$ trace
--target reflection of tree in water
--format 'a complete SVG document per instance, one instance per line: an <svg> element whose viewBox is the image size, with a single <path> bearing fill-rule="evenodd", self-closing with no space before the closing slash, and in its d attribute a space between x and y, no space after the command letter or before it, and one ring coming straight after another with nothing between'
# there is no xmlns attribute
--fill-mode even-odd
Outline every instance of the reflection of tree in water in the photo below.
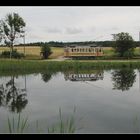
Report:
<svg viewBox="0 0 140 140"><path fill-rule="evenodd" d="M6 85L2 84L1 86L0 84L0 106L8 107L10 110L10 111L19 113L20 111L21 113L22 109L24 109L28 102L27 98L26 100L27 92L26 94L26 89L20 89L16 87L15 81L15 77L13 76L12 76L10 81L7 82Z"/></svg>
<svg viewBox="0 0 140 140"><path fill-rule="evenodd" d="M50 79L51 81L52 75L51 73L42 73L41 76L42 74L42 79L44 82L48 82Z"/></svg>
<svg viewBox="0 0 140 140"><path fill-rule="evenodd" d="M42 80L47 83L48 82L52 79L53 76L57 75L58 71L54 70L56 71L52 70L51 71L49 70L45 71L44 71L40 73L42 77Z"/></svg>
<svg viewBox="0 0 140 140"><path fill-rule="evenodd" d="M114 81L113 86L114 86L113 89L123 90L121 91L123 91L131 89L129 88L132 87L134 82L135 82L136 76L136 75L133 69L122 69L120 70L114 70L112 73L112 80Z"/></svg>

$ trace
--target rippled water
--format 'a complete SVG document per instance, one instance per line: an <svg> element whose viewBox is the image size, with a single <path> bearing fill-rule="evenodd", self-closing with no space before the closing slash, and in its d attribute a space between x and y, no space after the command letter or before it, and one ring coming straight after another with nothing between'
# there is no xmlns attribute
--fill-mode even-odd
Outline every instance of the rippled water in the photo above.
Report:
<svg viewBox="0 0 140 140"><path fill-rule="evenodd" d="M0 79L0 132L2 133L7 131L7 120L8 116L11 117L19 113L24 117L28 116L28 120L30 124L27 132L31 133L35 131L35 124L37 120L44 133L48 125L50 126L59 120L59 108L61 108L63 117L69 117L73 112L74 107L76 108L75 117L76 128L82 128L80 129L76 129L76 133L139 133L140 131L140 75L138 69L117 69L115 70L96 70L76 72L69 71L64 73L60 72L54 74L46 73L31 74L27 75L21 75L1 76Z"/></svg>

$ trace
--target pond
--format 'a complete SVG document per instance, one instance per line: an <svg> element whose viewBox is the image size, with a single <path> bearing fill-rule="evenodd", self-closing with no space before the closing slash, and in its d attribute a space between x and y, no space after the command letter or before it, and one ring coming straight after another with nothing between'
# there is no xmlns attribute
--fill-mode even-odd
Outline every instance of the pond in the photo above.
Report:
<svg viewBox="0 0 140 140"><path fill-rule="evenodd" d="M29 128L24 133L36 133L36 122L38 122L38 126L42 133L47 133L47 128L51 126L59 121L59 112L61 108L62 117L65 119L74 114L74 120L76 129L75 133L140 133L140 73L138 69L113 69L107 70L96 69L92 70L81 70L61 72L47 72L27 74L15 75L10 74L8 75L1 75L0 78L0 133L8 133L8 117L11 118L18 115L20 113L21 117L25 118L28 117ZM72 111L75 109L75 112Z"/></svg>

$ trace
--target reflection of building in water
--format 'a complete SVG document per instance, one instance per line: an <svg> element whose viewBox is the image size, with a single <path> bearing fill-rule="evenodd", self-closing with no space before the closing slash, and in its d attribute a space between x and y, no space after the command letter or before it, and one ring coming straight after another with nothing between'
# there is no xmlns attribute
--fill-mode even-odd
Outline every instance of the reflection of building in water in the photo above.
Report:
<svg viewBox="0 0 140 140"><path fill-rule="evenodd" d="M75 74L77 73L73 74L65 74L64 78L66 79L64 80L77 81L90 81L103 80L103 73L89 73L91 74L86 73L82 74L84 73L80 74L80 73Z"/></svg>

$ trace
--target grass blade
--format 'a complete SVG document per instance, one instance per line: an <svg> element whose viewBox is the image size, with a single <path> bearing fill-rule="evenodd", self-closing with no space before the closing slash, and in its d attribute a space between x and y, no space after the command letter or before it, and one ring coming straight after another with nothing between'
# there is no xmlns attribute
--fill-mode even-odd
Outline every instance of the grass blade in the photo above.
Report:
<svg viewBox="0 0 140 140"><path fill-rule="evenodd" d="M24 122L24 119L23 121L21 129L22 134L24 130L28 120L28 118L26 118Z"/></svg>
<svg viewBox="0 0 140 140"><path fill-rule="evenodd" d="M19 113L18 120L17 131L18 132L19 132L19 128L20 122L20 115Z"/></svg>
<svg viewBox="0 0 140 140"><path fill-rule="evenodd" d="M8 124L9 132L12 133L12 130L10 120L8 116Z"/></svg>
<svg viewBox="0 0 140 140"><path fill-rule="evenodd" d="M15 132L14 130L15 128L14 127L14 122L15 124L14 120L14 116L13 118L13 132Z"/></svg>

